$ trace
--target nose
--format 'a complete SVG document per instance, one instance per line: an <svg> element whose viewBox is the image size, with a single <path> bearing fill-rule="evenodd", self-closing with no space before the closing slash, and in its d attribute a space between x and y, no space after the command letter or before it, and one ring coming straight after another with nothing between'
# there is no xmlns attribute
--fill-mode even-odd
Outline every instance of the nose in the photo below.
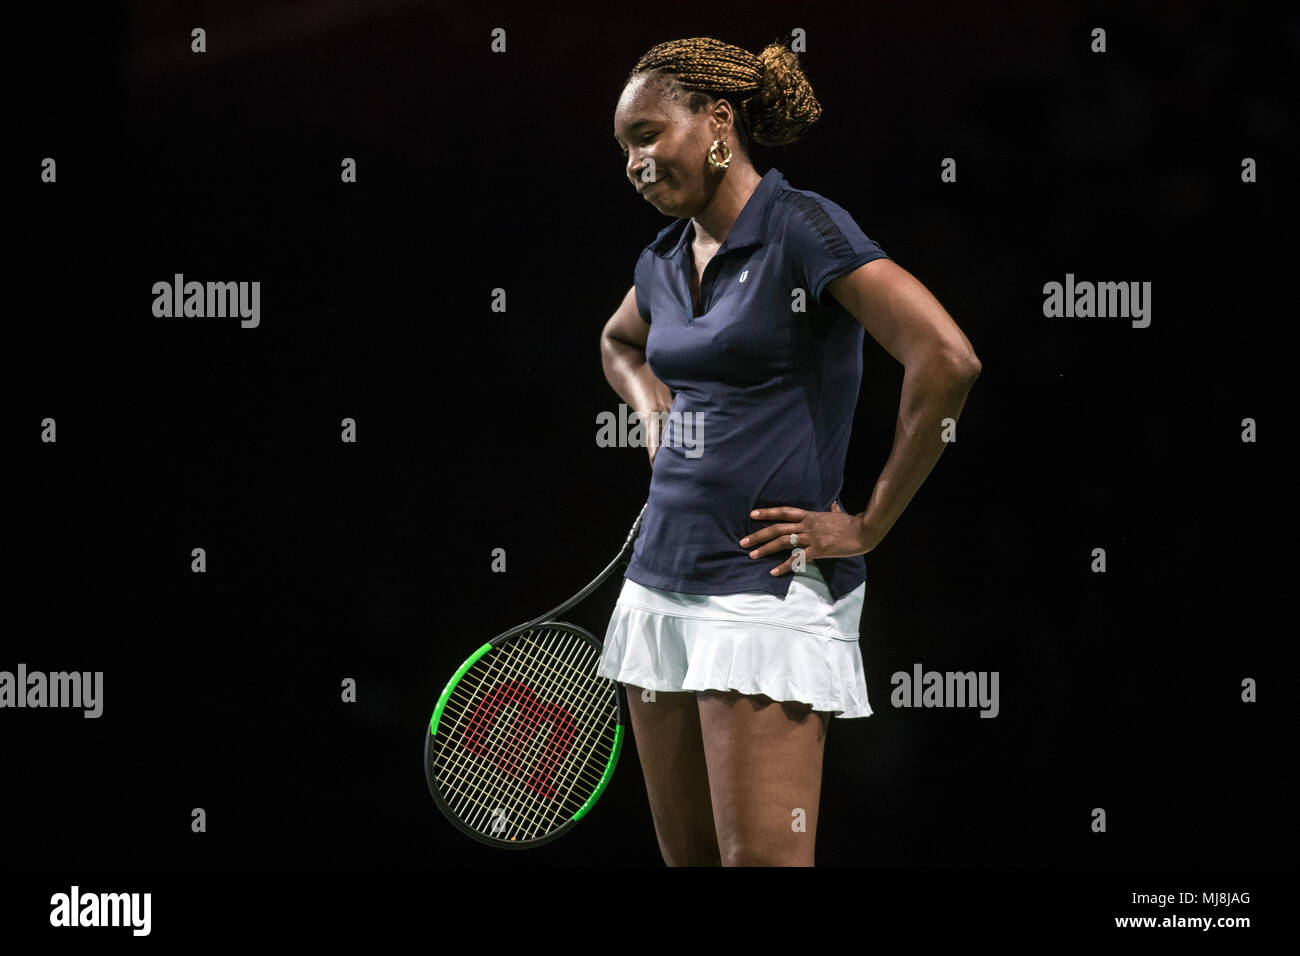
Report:
<svg viewBox="0 0 1300 956"><path fill-rule="evenodd" d="M646 172L647 164L642 151L636 147L630 147L625 170L629 180L634 187L640 188L642 181L641 177Z"/></svg>

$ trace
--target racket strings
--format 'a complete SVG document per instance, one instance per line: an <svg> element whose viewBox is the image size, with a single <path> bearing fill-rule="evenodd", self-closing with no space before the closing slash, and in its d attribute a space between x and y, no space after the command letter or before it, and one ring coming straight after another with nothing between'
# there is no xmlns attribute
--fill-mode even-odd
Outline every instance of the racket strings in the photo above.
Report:
<svg viewBox="0 0 1300 956"><path fill-rule="evenodd" d="M558 668L565 668L584 683L576 684L571 681L567 688L580 702L589 703L592 681L590 670L585 672L552 653L544 645L528 641L529 648L550 656ZM506 658L496 655L497 671L483 675L475 675L478 679L471 693L460 691L468 681L463 681L457 685L449 699L454 699L466 707L471 705L475 699L482 695L485 676L494 681L509 679L505 671ZM579 775L593 788L599 783L599 775L585 774L586 764L578 766ZM597 734L592 737L599 743L603 738ZM450 746L450 738L445 738L443 746ZM608 759L610 751L608 749L601 755ZM533 677L537 673L535 669L528 676ZM534 668L540 663L533 659ZM518 654L520 646L513 649Z"/></svg>
<svg viewBox="0 0 1300 956"><path fill-rule="evenodd" d="M573 815L595 790L612 752L613 684L595 676L591 659L597 652L588 641L570 631L550 627L538 640L530 630L487 653L454 687L439 723L449 729L435 738L437 779L459 819L480 832L485 832L502 810L508 815L507 825L542 835ZM593 756L599 760L600 773L592 773Z"/></svg>
<svg viewBox="0 0 1300 956"><path fill-rule="evenodd" d="M572 800L572 790L578 779L571 769L575 761L582 760L579 769L585 768L587 757L598 735L588 734L585 748L584 741L568 739L560 741L567 744L565 766L555 767L556 724L567 724L572 738L572 720L566 712L556 716L551 705L538 705L530 687L509 680L511 675L524 675L534 684L545 675L538 670L546 663L521 652L527 649L545 654L563 667L567 662L553 654L543 645L525 639L509 652L492 656L499 658L476 676L480 693L484 683L490 682L495 690L518 694L518 700L508 699L505 703L517 705L514 713L497 713L497 723L493 725L482 722L475 726L474 718L483 714L477 709L467 725L461 720L462 747L458 753L458 766L463 766L471 751L477 750L480 756L486 749L498 764L506 764L506 773L515 772L515 778L504 777L489 767L489 780L482 780L482 767L470 768L479 771L477 780L461 774L460 781L479 785L466 789L456 788L462 800L456 812L482 832L484 814L508 810L512 797L516 804L514 810L536 828L552 827L560 813L567 811L566 820L581 802ZM535 734L526 735L516 732L522 724L526 732L531 724L535 728L542 719L552 720L552 732L546 744L553 752L537 754L539 737ZM585 701L591 704L590 691L575 699L574 693L583 690L570 680L564 694L555 695L571 705ZM561 787L568 778L567 792L559 801L554 800L555 790L536 785L553 776L561 776ZM500 732L495 740L475 739L475 733L481 738L485 726L495 726L498 730L503 725L516 733L502 741ZM520 791L517 777L519 765L536 767L534 775L524 781L531 792ZM524 753L518 745L521 737L533 744ZM587 677L575 668L567 667L570 672ZM538 790L546 803L538 806ZM501 711L499 699L494 702ZM518 804L521 796L525 804ZM503 645L503 651L511 645ZM592 719L589 711L585 716Z"/></svg>
<svg viewBox="0 0 1300 956"><path fill-rule="evenodd" d="M504 812L512 800L516 817L527 817L534 828L546 825L538 804L545 801L563 810L563 798L556 804L553 791L539 789L538 783L546 784L554 775L553 765L556 746L555 738L539 739L529 721L535 716L526 710L529 702L525 700L523 704L513 703L514 710L503 710L500 715L501 724L512 729L503 735L500 726L494 726L491 737L476 734L473 717L462 734L460 756L470 755L494 760L498 766L484 775L483 768L474 767L474 776L460 774L458 779L474 791L458 788L463 796L480 798L472 802L480 815L493 809ZM523 783L531 792L519 790L519 774L534 767L534 774ZM497 687L513 690L515 685L505 684ZM472 815L468 822L480 824ZM520 804L521 798L532 805Z"/></svg>
<svg viewBox="0 0 1300 956"><path fill-rule="evenodd" d="M496 688L512 688L508 679L510 673L517 672L526 674L530 681L536 683L540 662L534 657L530 659L518 652L529 646L526 641L514 649L514 655L509 655L517 659L511 660L505 656L494 662L494 667L480 676L477 682L480 686L485 682L483 678L488 677ZM571 781L567 789L571 792L576 779L571 766L585 756L582 741L578 741L577 746L569 746L565 755L568 759L565 766L555 767L546 765L555 763L553 753L543 753L537 763L539 772L548 772L553 775L561 776L562 785L565 778ZM524 753L522 762L518 758L518 737L523 736L517 734L515 740L506 739L504 748L507 758L505 762L509 765L511 756L518 763L522 763L526 766L530 762L529 757L535 755L537 737L524 737L525 740L530 739L534 741L533 754ZM518 728L522 723L526 728L530 718L535 722L538 715L529 713L525 710L512 715L516 718L507 724L504 718L498 720L498 724L504 724L508 726ZM547 653L553 660L557 660L563 665L564 661L549 653L545 647L532 641L530 649ZM534 699L526 694L522 695L522 706L530 709L543 710L532 703ZM573 705L574 701L572 693L580 689L575 687L570 680L568 688L569 696L560 698ZM566 801L561 800L552 804L552 816L566 808ZM555 730L553 726L551 738L548 742L554 752L556 740ZM472 724L463 728L466 736L471 736L475 729ZM467 750L474 749L471 747L463 747L459 753L462 763L465 758ZM585 778L590 782L599 782L588 773ZM591 743L595 741L593 735L588 735L588 751ZM483 742L469 739L463 742L471 744ZM577 769L582 769L587 765L584 759ZM536 776L526 781L536 784ZM543 792L543 796L551 797L555 794ZM577 698L579 702L590 697L585 696ZM512 666L515 671L509 671L507 665ZM485 747L477 747L480 753ZM509 750L514 750L517 754L510 754ZM546 717L551 715L544 713L540 716ZM532 788L535 792L538 788L534 785ZM492 742L488 742L488 747L491 747ZM536 819L533 822L544 822ZM577 669L567 668L572 671ZM499 791L496 795L500 797ZM498 791L502 789L498 786ZM501 780L496 782L500 784Z"/></svg>
<svg viewBox="0 0 1300 956"><path fill-rule="evenodd" d="M463 681L454 690L450 698L467 707L476 699L482 696L484 684L490 681L482 679L487 676L492 683L510 679L503 666L508 662L506 658L497 655L497 671L476 676L477 680L472 693L461 693L460 688L469 682ZM575 700L586 703L590 701L590 675L570 666L578 677L586 681L585 685L576 685L571 682L567 689L578 696ZM583 764L577 768L579 774L593 789L599 782L599 776L584 772L587 765ZM567 665L566 661L551 654L543 645L533 644L533 648L549 655L561 665ZM443 738L443 746L449 748L451 737ZM597 734L589 736L598 743L603 739ZM609 749L602 754L607 760L609 756ZM536 668L528 676L535 679ZM520 648L515 648L516 655ZM539 662L533 660L534 666Z"/></svg>
<svg viewBox="0 0 1300 956"><path fill-rule="evenodd" d="M450 699L454 699L465 708L470 707L474 700L481 697L486 680L478 679L470 694L470 687L464 693L459 689L467 682L463 682L453 692ZM588 763L580 763L576 768L577 777L594 789L599 784L599 775L587 771ZM572 694L577 695L576 700L585 703L589 701L590 687L570 683L568 689ZM500 671L489 676L491 681L509 680L508 676ZM603 742L603 737L599 733L588 736L598 745ZM606 748L600 755L606 759L610 756L610 748ZM443 746L451 746L449 737ZM571 752L576 756L580 752L574 748ZM588 704L587 716L593 713ZM573 702L576 698L571 696L568 701Z"/></svg>

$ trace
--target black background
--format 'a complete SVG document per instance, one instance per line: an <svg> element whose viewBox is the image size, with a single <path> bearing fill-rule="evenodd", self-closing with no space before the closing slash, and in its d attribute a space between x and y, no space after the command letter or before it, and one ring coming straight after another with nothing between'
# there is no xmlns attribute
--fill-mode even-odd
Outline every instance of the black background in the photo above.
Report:
<svg viewBox="0 0 1300 956"><path fill-rule="evenodd" d="M429 715L448 676L477 644L573 594L615 555L649 488L645 451L595 446L595 416L620 404L601 372L597 337L631 282L636 255L669 221L633 193L611 132L621 82L643 51L665 39L709 34L751 50L806 29L803 64L825 112L803 141L755 160L839 204L956 318L984 364L951 446L882 545L870 554L861 647L875 715L830 724L817 840L818 865L1273 865L1294 860L1292 762L1295 710L1294 198L1295 124L1290 88L1300 25L1283 7L906 5L668 4L645 10L606 5L239 3L24 9L11 41L27 65L10 89L11 259L8 349L12 608L0 669L104 671L104 714L6 709L0 719L6 773L0 830L7 865L662 865L632 740L594 813L557 844L522 854L489 850L455 832L431 802L419 762ZM891 448L903 368L870 338L842 499L861 512ZM261 324L153 318L151 286L179 271L189 280L262 281ZM892 708L890 674L924 668L1000 672L1001 715ZM1044 318L1042 285L1076 280L1152 282L1152 321ZM602 637L617 581L568 617ZM206 27L208 54L189 53L191 27ZM43 157L58 160L58 184L38 181ZM358 183L340 183L341 158L357 159ZM190 573L192 547L207 549L208 573ZM1092 27L1107 28L1108 52L1090 53ZM38 441L44 417L57 419L58 444ZM957 183L939 181L942 158L958 159ZM357 419L358 443L339 441L342 418ZM1240 182L1244 156L1257 159L1259 182ZM489 52L495 26L507 29L508 53ZM1259 703L1240 702L1245 677L1259 682ZM207 833L190 832L192 808L207 810ZM1091 832L1092 808L1106 808L1108 832ZM488 308L494 287L507 289L508 312ZM358 703L340 702L345 677L357 679ZM1242 418L1258 422L1258 442L1240 441ZM496 547L507 549L508 573L489 570ZM1107 573L1089 570L1095 547L1107 550Z"/></svg>

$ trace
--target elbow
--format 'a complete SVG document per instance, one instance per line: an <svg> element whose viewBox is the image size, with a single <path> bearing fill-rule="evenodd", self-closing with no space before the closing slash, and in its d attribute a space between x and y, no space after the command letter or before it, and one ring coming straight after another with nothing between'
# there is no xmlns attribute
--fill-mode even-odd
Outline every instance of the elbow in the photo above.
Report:
<svg viewBox="0 0 1300 956"><path fill-rule="evenodd" d="M603 359L607 360L613 357L617 353L618 347L617 340L610 334L608 330L603 330L600 336L599 349Z"/></svg>
<svg viewBox="0 0 1300 956"><path fill-rule="evenodd" d="M982 370L982 364L968 343L963 343L963 347L946 350L945 357L950 376L957 381L969 386L978 378Z"/></svg>
<svg viewBox="0 0 1300 956"><path fill-rule="evenodd" d="M982 370L982 364L970 344L964 338L958 341L936 341L923 348L910 349L900 357L904 365L910 370L914 368L928 377L954 385L969 387L979 376Z"/></svg>
<svg viewBox="0 0 1300 956"><path fill-rule="evenodd" d="M972 351L968 349L935 356L932 360L935 369L947 380L962 387L970 387L979 376L982 370L982 364Z"/></svg>
<svg viewBox="0 0 1300 956"><path fill-rule="evenodd" d="M616 362L616 352L612 341L608 335L601 333L599 351L602 368L608 378Z"/></svg>

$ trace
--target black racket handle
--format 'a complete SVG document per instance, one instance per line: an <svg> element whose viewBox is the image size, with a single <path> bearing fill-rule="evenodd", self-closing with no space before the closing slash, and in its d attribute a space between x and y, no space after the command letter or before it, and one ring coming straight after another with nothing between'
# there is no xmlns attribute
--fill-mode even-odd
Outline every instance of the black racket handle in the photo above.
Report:
<svg viewBox="0 0 1300 956"><path fill-rule="evenodd" d="M648 505L648 499L638 514L616 561L623 561L625 564L629 562L633 550L633 546L635 539L639 533L644 513Z"/></svg>
<svg viewBox="0 0 1300 956"><path fill-rule="evenodd" d="M638 514L623 546L618 554L602 572L579 592L562 604L522 626L523 630L544 622L557 620L558 616L585 598L602 584L618 566L628 564L632 555L634 542L640 530L643 516L649 502L647 500Z"/></svg>

